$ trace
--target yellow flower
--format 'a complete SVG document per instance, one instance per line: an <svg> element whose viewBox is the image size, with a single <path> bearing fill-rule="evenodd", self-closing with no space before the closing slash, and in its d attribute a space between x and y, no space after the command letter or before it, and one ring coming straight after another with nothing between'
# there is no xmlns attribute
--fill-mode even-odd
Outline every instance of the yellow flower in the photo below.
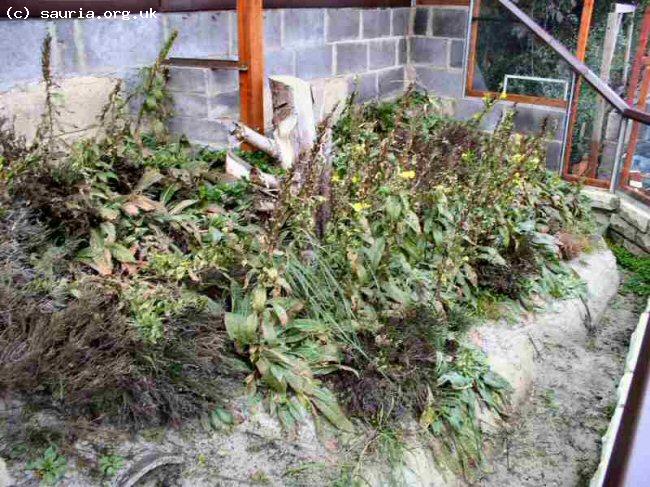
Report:
<svg viewBox="0 0 650 487"><path fill-rule="evenodd" d="M332 181L335 182L340 182L341 180L340 176L338 174L334 174L332 177Z"/></svg>
<svg viewBox="0 0 650 487"><path fill-rule="evenodd" d="M356 212L360 212L368 208L370 208L370 204L366 203L358 202L353 204L352 203L352 207Z"/></svg>
<svg viewBox="0 0 650 487"><path fill-rule="evenodd" d="M504 100L506 100L508 95L506 95L508 94L504 91L500 94L499 99Z"/></svg>
<svg viewBox="0 0 650 487"><path fill-rule="evenodd" d="M404 171L399 174L399 177L406 180L414 179L416 175L415 173L416 172L411 170L409 171Z"/></svg>

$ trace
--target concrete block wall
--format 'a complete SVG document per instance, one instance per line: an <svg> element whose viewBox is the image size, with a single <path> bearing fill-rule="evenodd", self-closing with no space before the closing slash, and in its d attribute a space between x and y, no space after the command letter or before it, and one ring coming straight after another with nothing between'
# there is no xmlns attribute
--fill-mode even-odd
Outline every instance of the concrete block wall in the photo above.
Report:
<svg viewBox="0 0 650 487"><path fill-rule="evenodd" d="M465 46L467 33L467 23L469 19L469 11L467 7L417 7L414 14L413 35L409 41L409 61L413 69L412 73L417 84L443 97L458 99L463 98L463 70Z"/></svg>
<svg viewBox="0 0 650 487"><path fill-rule="evenodd" d="M287 74L304 78L312 82L317 114L322 117L354 90L358 91L360 101L391 97L401 92L408 83L414 82L442 98L452 116L465 120L482 109L482 100L463 97L463 68L469 8L436 6L377 9L348 8L340 9L281 9L264 11L266 75ZM128 89L136 84L138 71L153 62L163 42L174 29L180 32L171 54L180 57L206 57L232 59L237 57L237 20L235 11L206 11L202 12L159 14L154 18L131 20L84 19L53 21L32 20L0 23L0 97L25 89L26 84L37 82L40 77L40 49L47 32L53 37L52 63L55 75L73 89L77 79L100 78L123 79ZM170 70L170 89L175 99L176 113L169 125L174 132L186 134L192 142L221 146L228 145L229 121L239 117L238 75L235 71L174 68ZM519 104L515 129L525 133L537 133L544 120L549 118L553 127L549 140L549 167L557 166L561 147L563 110ZM484 129L493 130L508 102L499 102L493 113L484 119ZM69 103L83 107L89 101L82 96L69 98ZM265 97L267 117L270 123L270 106L268 92ZM16 115L4 106L0 106L0 115ZM22 124L34 125L36 118Z"/></svg>
<svg viewBox="0 0 650 487"><path fill-rule="evenodd" d="M373 9L345 8L341 9L281 9L267 10L264 15L266 75L293 75L312 82L317 117L322 118L353 91L357 89L361 101L394 96L404 90L407 60L407 39L410 32L411 8ZM236 71L211 70L192 68L173 68L170 72L170 88L175 98L176 114L170 125L174 132L186 134L193 142L215 145L226 145L228 121L239 117L239 95ZM223 29L231 29L229 34L222 33L221 43L229 45L228 49L222 49L223 54L236 58L237 49L236 16L235 12L219 12L218 19L223 15L231 19ZM265 114L268 129L271 113L269 89L265 94ZM182 55L190 56L191 49L186 52L184 47ZM190 18L198 14L188 13L186 17Z"/></svg>
<svg viewBox="0 0 650 487"><path fill-rule="evenodd" d="M586 188L582 191L591 201L592 210L599 225L601 233L607 235L615 242L621 245L631 252L636 255L645 255L650 253L650 210L645 206L625 194L612 193L596 188Z"/></svg>
<svg viewBox="0 0 650 487"><path fill-rule="evenodd" d="M477 98L464 96L464 69L469 13L469 7L447 6L421 7L414 8L413 21L413 34L409 40L409 80L439 96L445 101L451 116L465 121L483 109L483 101ZM526 134L539 134L544 121L548 124L547 143L547 167L552 170L558 169L560 163L565 113L564 109L536 105L518 104L515 119L515 131ZM493 111L483 121L483 128L488 131L494 130L505 110L514 107L511 102L499 101Z"/></svg>
<svg viewBox="0 0 650 487"><path fill-rule="evenodd" d="M72 86L77 77L93 77L125 80L128 89L135 85L139 69L152 63L165 39L176 29L180 33L170 55L182 57L237 59L237 20L235 11L206 11L200 12L159 14L154 18L130 20L85 19L53 21L32 20L0 23L0 92L24 91L27 84L38 82L40 75L40 52L44 38L49 33L53 39L52 64L55 75ZM411 32L412 10L408 7L384 9L282 9L264 11L266 75L285 74L294 75L313 82L318 115L322 116L356 88L362 101L393 96L404 90L406 76L408 37ZM228 143L229 121L238 117L239 101L237 73L233 71L175 68L170 71L170 87L175 99L175 116L169 124L174 132L185 133L193 142L223 145ZM12 118L15 113L0 107L0 113ZM79 99L69 101L84 107L87 100ZM268 93L265 102L270 117Z"/></svg>

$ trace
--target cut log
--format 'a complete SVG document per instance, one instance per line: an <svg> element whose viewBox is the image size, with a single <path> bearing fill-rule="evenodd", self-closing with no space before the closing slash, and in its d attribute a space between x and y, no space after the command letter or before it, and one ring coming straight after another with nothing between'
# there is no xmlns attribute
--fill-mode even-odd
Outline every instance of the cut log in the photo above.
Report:
<svg viewBox="0 0 650 487"><path fill-rule="evenodd" d="M277 144L275 140L266 137L240 122L235 122L232 134L239 140L246 143L276 159L276 160L280 160L281 155Z"/></svg>
<svg viewBox="0 0 650 487"><path fill-rule="evenodd" d="M247 179L260 184L265 187L271 189L275 189L279 187L279 181L275 176L265 173L252 166L244 160L233 153L229 151L226 156L226 163L225 170L226 174L237 179Z"/></svg>
<svg viewBox="0 0 650 487"><path fill-rule="evenodd" d="M300 155L308 152L312 149L316 136L316 128L311 87L309 83L296 77L286 76L269 77L271 90L273 113L272 121L274 129L272 138L265 137L242 123L236 123L232 134L240 140L266 153L278 161L284 169L290 169L298 159Z"/></svg>
<svg viewBox="0 0 650 487"><path fill-rule="evenodd" d="M313 100L311 86L308 82L295 77L286 76L269 77L272 98L273 112L272 122L274 127L274 138L280 151L280 161L283 168L288 169L294 165L300 155L311 150L316 137L316 127L313 108Z"/></svg>

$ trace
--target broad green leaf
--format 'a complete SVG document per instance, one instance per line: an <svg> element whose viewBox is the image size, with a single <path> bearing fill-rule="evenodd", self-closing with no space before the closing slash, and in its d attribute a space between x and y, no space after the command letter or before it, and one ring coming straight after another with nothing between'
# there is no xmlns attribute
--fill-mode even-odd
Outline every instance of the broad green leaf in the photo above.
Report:
<svg viewBox="0 0 650 487"><path fill-rule="evenodd" d="M454 389L462 389L467 387L472 384L472 379L463 376L456 371L452 371L442 375L438 379L437 383L440 387L448 382Z"/></svg>
<svg viewBox="0 0 650 487"><path fill-rule="evenodd" d="M116 240L116 229L114 224L110 222L104 222L99 225L104 235L104 240L105 244L114 244Z"/></svg>
<svg viewBox="0 0 650 487"><path fill-rule="evenodd" d="M133 191L140 192L144 191L153 185L165 178L161 173L154 169L148 168L142 176Z"/></svg>
<svg viewBox="0 0 650 487"><path fill-rule="evenodd" d="M252 301L251 299L252 306L255 311L260 312L265 308L267 297L267 292L265 287L259 285L253 290L252 297Z"/></svg>
<svg viewBox="0 0 650 487"><path fill-rule="evenodd" d="M256 333L258 325L257 315L254 312L246 316L236 313L225 313L225 324L227 332L230 338L244 345L254 343L256 337Z"/></svg>
<svg viewBox="0 0 650 487"><path fill-rule="evenodd" d="M333 425L342 430L350 432L354 431L354 427L350 421L345 416L332 393L326 389L320 388L316 388L313 395L310 398L315 406Z"/></svg>
<svg viewBox="0 0 650 487"><path fill-rule="evenodd" d="M112 256L118 261L122 263L135 263L137 262L130 250L118 243L115 243L110 246L110 251Z"/></svg>
<svg viewBox="0 0 650 487"><path fill-rule="evenodd" d="M116 220L119 216L119 211L113 208L105 206L102 206L99 211L102 218L106 220L112 221Z"/></svg>
<svg viewBox="0 0 650 487"><path fill-rule="evenodd" d="M405 222L415 233L419 235L421 233L421 229L419 220L417 216L414 212L409 210L404 216Z"/></svg>
<svg viewBox="0 0 650 487"><path fill-rule="evenodd" d="M400 217L401 209L401 204L398 198L394 196L389 196L387 199L385 204L386 210L390 218L396 220Z"/></svg>
<svg viewBox="0 0 650 487"><path fill-rule="evenodd" d="M173 207L169 212L170 215L177 215L187 208L197 203L198 201L199 200L187 199L180 202Z"/></svg>
<svg viewBox="0 0 650 487"><path fill-rule="evenodd" d="M373 243L370 248L364 250L369 259L372 269L376 270L378 266L381 261L385 248L385 238L379 236Z"/></svg>

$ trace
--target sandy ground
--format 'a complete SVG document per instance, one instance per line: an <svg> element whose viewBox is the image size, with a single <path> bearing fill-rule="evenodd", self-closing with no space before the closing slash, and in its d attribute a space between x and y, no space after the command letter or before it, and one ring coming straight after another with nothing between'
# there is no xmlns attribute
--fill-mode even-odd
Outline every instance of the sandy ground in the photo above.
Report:
<svg viewBox="0 0 650 487"><path fill-rule="evenodd" d="M486 474L476 485L501 487L548 486L568 487L587 485L597 466L601 448L600 439L605 432L616 402L616 388L622 375L630 336L636 326L643 302L636 296L618 294L610 304L599 324L589 334L584 342L561 343L536 339L536 366L531 398L510 422L510 427L492 440L496 454L489 463Z"/></svg>
<svg viewBox="0 0 650 487"><path fill-rule="evenodd" d="M600 438L604 433L615 404L615 390L622 373L630 336L637 322L642 306L641 298L619 294L614 299L598 325L584 339L561 342L562 333L555 338L531 335L537 352L531 396L515 418L511 419L507 430L490 439L493 454L486 473L476 484L488 486L559 486L564 487L586 485L596 468L600 453ZM58 485L62 487L77 487L111 485L98 476L89 476L89 471L96 470L99 454L107 452L122 456L126 464L120 475L123 479L138 471L139 459L164 455L177 457L181 465L159 468L140 485L150 487L163 485L190 487L213 486L233 487L247 485L294 486L330 486L337 475L337 443L333 438L319 443L313 425L304 425L291 435L277 427L277 423L259 410L260 405L242 398L231 406L239 424L232 430L212 431L209 426L195 420L179 430L161 428L143 431L133 437L108 430L103 434L80 435L74 445L76 461L70 461L66 475ZM5 411L0 417L0 451L8 451L6 432L24 420L26 416ZM25 465L8 462L17 486L35 486L39 483L33 472L25 472ZM51 415L41 413L32 415L29 421L70 432L69 425L62 424Z"/></svg>

